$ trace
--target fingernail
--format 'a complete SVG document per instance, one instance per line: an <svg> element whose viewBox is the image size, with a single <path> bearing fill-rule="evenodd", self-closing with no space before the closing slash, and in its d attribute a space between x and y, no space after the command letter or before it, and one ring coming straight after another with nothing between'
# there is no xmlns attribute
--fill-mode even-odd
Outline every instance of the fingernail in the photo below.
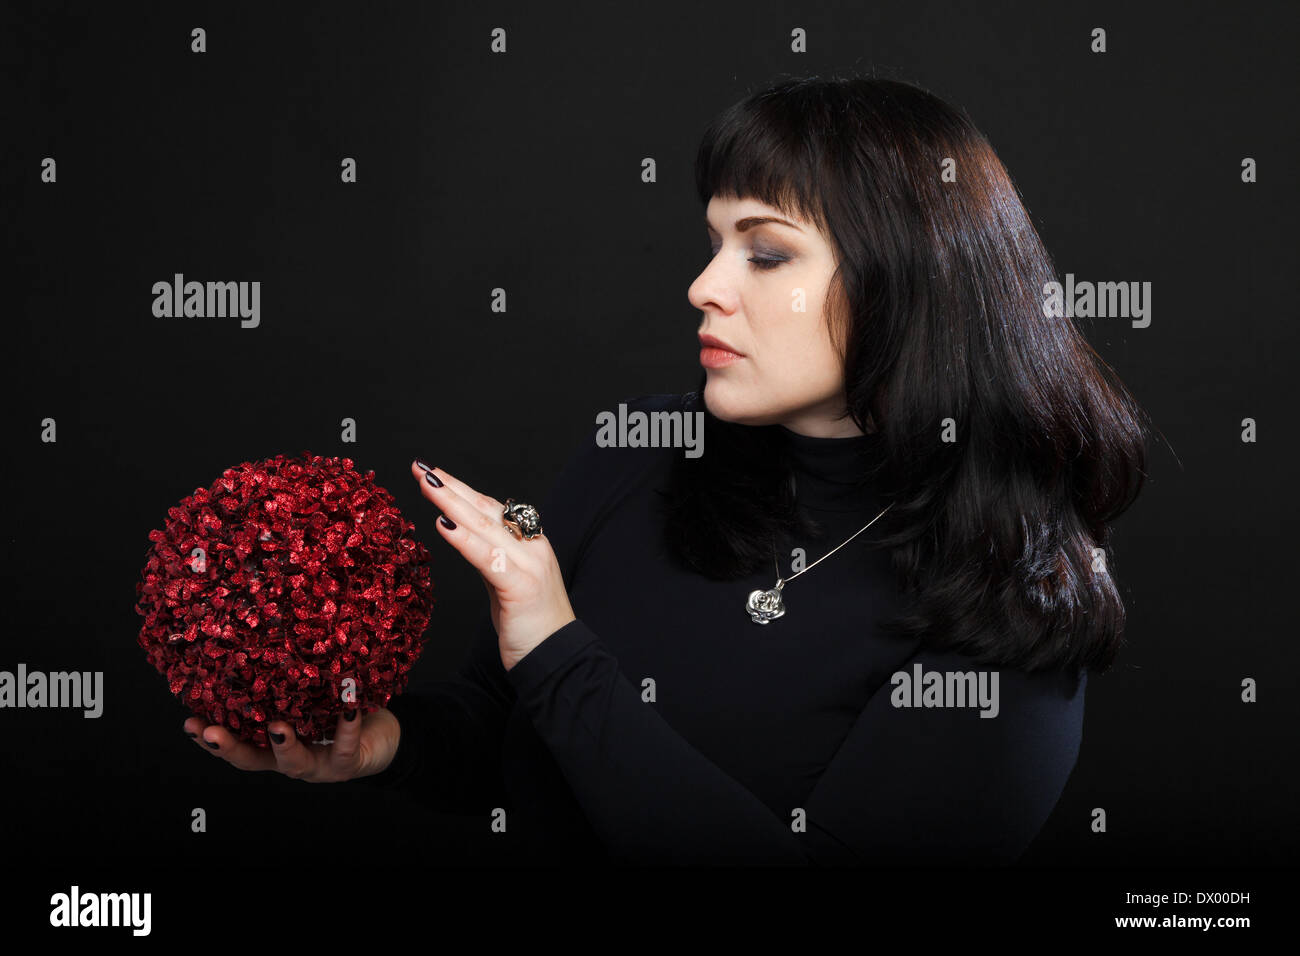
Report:
<svg viewBox="0 0 1300 956"><path fill-rule="evenodd" d="M197 738L197 734L193 732L186 731L187 736L192 739Z"/></svg>
<svg viewBox="0 0 1300 956"><path fill-rule="evenodd" d="M417 458L415 462L417 466L426 472L431 472L433 467L429 465L422 460Z"/></svg>
<svg viewBox="0 0 1300 956"><path fill-rule="evenodd" d="M268 732L272 740L277 744L283 744L285 741L285 735L281 733Z"/></svg>
<svg viewBox="0 0 1300 956"><path fill-rule="evenodd" d="M211 749L215 750L219 749L219 744L204 740L205 744Z"/></svg>
<svg viewBox="0 0 1300 956"><path fill-rule="evenodd" d="M457 527L455 523L449 519L446 515L441 515L439 521L449 530L453 530Z"/></svg>
<svg viewBox="0 0 1300 956"><path fill-rule="evenodd" d="M344 716L346 721L351 722L356 718L357 713L355 709L351 709L346 711Z"/></svg>
<svg viewBox="0 0 1300 956"><path fill-rule="evenodd" d="M431 471L427 471L425 475L426 481L434 487L441 487L445 484Z"/></svg>

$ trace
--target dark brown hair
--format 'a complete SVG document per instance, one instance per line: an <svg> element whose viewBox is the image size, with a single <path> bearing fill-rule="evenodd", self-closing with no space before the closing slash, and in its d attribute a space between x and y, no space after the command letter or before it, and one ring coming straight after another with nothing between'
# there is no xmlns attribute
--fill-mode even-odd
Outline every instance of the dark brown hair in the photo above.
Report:
<svg viewBox="0 0 1300 956"><path fill-rule="evenodd" d="M862 431L879 431L884 454L878 481L895 505L879 525L907 603L886 629L993 663L1033 670L1049 667L1109 667L1122 643L1124 608L1115 580L1108 524L1130 506L1144 483L1145 431L1140 408L1070 320L1043 315L1044 284L1055 280L1054 268L1011 179L989 143L964 114L922 89L895 81L851 76L785 79L723 111L707 130L695 161L698 197L751 198L816 223L833 243L838 262L827 304L834 340L842 353L848 413ZM705 413L706 455L675 460L669 491L668 543L681 562L712 578L741 578L770 562L775 536L804 527L795 510L774 429L722 422L702 407L703 380L688 400ZM955 422L956 442L939 440L945 419ZM955 182L940 175L951 159Z"/></svg>

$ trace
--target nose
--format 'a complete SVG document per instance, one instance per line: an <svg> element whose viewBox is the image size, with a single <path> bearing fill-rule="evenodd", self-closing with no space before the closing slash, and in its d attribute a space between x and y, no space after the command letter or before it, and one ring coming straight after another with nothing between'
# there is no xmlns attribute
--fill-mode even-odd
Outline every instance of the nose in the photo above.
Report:
<svg viewBox="0 0 1300 956"><path fill-rule="evenodd" d="M733 312L736 306L734 289L722 265L724 253L720 252L705 267L688 288L688 299L693 307L703 312L711 305L723 312Z"/></svg>

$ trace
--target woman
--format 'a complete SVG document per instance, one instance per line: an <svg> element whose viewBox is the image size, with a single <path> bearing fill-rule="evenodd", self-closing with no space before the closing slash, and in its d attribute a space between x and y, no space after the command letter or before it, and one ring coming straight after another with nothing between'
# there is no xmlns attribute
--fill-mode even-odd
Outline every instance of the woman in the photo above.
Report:
<svg viewBox="0 0 1300 956"><path fill-rule="evenodd" d="M703 420L703 454L593 440L572 459L540 514L543 533L443 469L417 460L411 473L440 514L439 534L484 576L491 615L458 675L428 695L406 695L360 721L341 719L333 745L306 747L279 721L272 755L190 718L190 735L236 765L318 781L357 779L410 790L440 810L482 815L539 857L643 863L785 863L1012 862L1025 850L1053 808L1077 759L1087 670L1105 670L1121 644L1123 613L1107 545L1109 524L1140 491L1145 439L1136 405L1067 319L1045 317L1041 297L1054 269L1001 162L969 120L930 94L902 83L856 78L787 80L730 108L711 125L697 157L696 175L713 256L688 292L700 314L703 376L697 392L636 398L627 410Z"/></svg>

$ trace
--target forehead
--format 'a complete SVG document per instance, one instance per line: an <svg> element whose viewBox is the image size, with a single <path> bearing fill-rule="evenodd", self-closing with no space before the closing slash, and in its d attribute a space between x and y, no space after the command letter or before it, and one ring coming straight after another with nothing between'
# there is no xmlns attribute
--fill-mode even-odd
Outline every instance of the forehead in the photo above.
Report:
<svg viewBox="0 0 1300 956"><path fill-rule="evenodd" d="M738 216L743 215L767 215L780 216L784 218L793 218L794 214L790 212L785 212L754 197L737 198L728 196L714 195L708 203L708 209L710 213L714 213Z"/></svg>
<svg viewBox="0 0 1300 956"><path fill-rule="evenodd" d="M710 224L714 228L731 227L736 221L760 218L770 218L790 223L802 231L812 231L814 225L792 210L782 210L752 197L747 197L739 199L715 195L710 199L706 212L706 224Z"/></svg>

